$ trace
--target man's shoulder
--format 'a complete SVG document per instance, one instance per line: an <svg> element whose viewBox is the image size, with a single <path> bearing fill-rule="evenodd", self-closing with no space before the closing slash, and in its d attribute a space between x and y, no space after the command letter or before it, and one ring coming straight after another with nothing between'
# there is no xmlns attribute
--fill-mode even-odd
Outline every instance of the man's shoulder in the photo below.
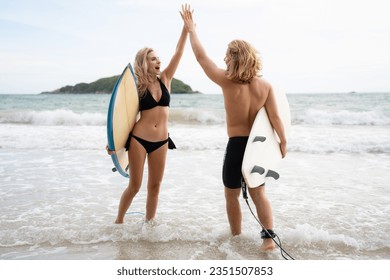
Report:
<svg viewBox="0 0 390 280"><path fill-rule="evenodd" d="M268 92L272 87L271 83L268 82L268 81L261 77L256 77L252 80L251 84L255 87L259 89L263 92L265 91Z"/></svg>
<svg viewBox="0 0 390 280"><path fill-rule="evenodd" d="M257 76L253 78L253 82L254 81L263 85L267 86L271 86L271 84L264 78L260 76Z"/></svg>

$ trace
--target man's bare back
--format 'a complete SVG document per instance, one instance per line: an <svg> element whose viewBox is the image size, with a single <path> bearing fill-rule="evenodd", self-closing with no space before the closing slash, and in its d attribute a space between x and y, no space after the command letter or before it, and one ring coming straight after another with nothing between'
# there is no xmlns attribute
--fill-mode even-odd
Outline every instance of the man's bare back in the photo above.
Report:
<svg viewBox="0 0 390 280"><path fill-rule="evenodd" d="M265 104L271 90L271 86L268 82L258 77L254 77L250 83L237 83L227 79L221 86L223 91L224 99L226 110L226 114L227 132L229 137L240 136L248 136L257 113Z"/></svg>

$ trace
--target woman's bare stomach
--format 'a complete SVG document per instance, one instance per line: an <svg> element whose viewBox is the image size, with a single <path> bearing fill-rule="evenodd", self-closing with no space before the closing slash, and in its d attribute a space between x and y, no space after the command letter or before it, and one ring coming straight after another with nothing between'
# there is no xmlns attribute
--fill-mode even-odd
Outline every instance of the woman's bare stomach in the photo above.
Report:
<svg viewBox="0 0 390 280"><path fill-rule="evenodd" d="M168 138L168 122L166 121L155 121L151 122L150 120L146 121L141 118L135 125L132 131L132 134L139 137L144 139L145 140L155 142L164 140Z"/></svg>

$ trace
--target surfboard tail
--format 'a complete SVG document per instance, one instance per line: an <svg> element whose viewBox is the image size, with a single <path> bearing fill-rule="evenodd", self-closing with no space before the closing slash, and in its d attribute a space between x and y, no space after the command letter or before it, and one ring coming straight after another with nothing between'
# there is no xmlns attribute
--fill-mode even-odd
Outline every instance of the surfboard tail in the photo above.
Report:
<svg viewBox="0 0 390 280"><path fill-rule="evenodd" d="M260 166L255 165L252 169L250 173L252 174L256 173L260 175L264 175L265 172L265 178L270 177L276 180L278 180L280 177L279 173L275 171L270 169L266 170L266 169Z"/></svg>

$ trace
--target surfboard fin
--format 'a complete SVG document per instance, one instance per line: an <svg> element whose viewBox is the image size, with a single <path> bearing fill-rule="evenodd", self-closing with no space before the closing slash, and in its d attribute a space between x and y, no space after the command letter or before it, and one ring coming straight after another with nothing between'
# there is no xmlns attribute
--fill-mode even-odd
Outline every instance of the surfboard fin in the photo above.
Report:
<svg viewBox="0 0 390 280"><path fill-rule="evenodd" d="M280 175L275 171L271 170L268 170L266 174L266 177L271 177L275 179L275 180L279 179Z"/></svg>
<svg viewBox="0 0 390 280"><path fill-rule="evenodd" d="M275 179L275 180L279 179L280 175L276 171L270 170L268 170L265 176L266 177L270 177ZM265 169L262 167L255 165L251 171L251 173L260 173L258 174L263 175L265 173Z"/></svg>
<svg viewBox="0 0 390 280"><path fill-rule="evenodd" d="M266 139L266 137L262 136L256 136L253 141L254 142L259 142L257 141L264 142Z"/></svg>
<svg viewBox="0 0 390 280"><path fill-rule="evenodd" d="M251 171L251 173L259 173L260 175L264 174L265 170L265 169L259 166L255 165Z"/></svg>

